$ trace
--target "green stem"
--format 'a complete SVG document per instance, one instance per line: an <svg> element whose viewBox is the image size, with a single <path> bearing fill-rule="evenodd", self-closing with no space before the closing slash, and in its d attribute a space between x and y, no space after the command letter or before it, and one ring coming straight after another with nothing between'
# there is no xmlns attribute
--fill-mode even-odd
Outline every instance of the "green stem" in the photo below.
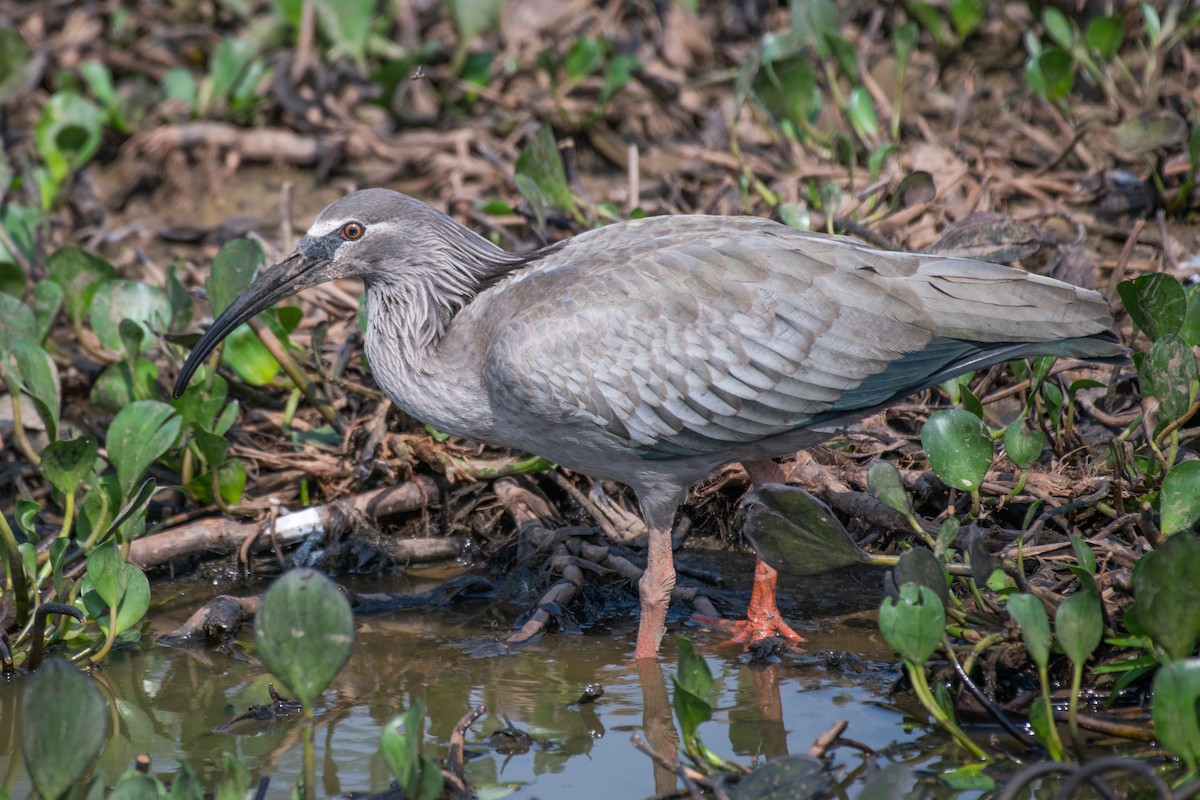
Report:
<svg viewBox="0 0 1200 800"><path fill-rule="evenodd" d="M1065 749L1059 735L1053 713L1053 706L1049 684L1048 671L1046 666L1039 665L1038 669L1040 686L1045 712L1048 740L1047 744L1052 759L1060 762L1065 760Z"/></svg>
<svg viewBox="0 0 1200 800"><path fill-rule="evenodd" d="M1068 709L1068 720L1070 733L1074 749L1078 760L1082 763L1084 759L1083 743L1079 733L1077 715L1079 694L1081 689L1083 663L1072 663L1073 670Z"/></svg>
<svg viewBox="0 0 1200 800"><path fill-rule="evenodd" d="M25 568L14 533L8 523L5 514L0 510L0 537L3 541L8 563L8 574L16 599L16 624L21 627L25 626L29 620L29 589L26 579Z"/></svg>
<svg viewBox="0 0 1200 800"><path fill-rule="evenodd" d="M314 741L314 711L311 705L305 704L304 709L303 742L303 769L302 778L303 782L302 793L304 800L316 800L315 752Z"/></svg>
<svg viewBox="0 0 1200 800"><path fill-rule="evenodd" d="M918 699L935 720L947 731L958 744L966 749L979 759L986 761L992 761L991 757L986 753L972 740L957 725L942 709L929 686L922 666L905 660L906 668Z"/></svg>

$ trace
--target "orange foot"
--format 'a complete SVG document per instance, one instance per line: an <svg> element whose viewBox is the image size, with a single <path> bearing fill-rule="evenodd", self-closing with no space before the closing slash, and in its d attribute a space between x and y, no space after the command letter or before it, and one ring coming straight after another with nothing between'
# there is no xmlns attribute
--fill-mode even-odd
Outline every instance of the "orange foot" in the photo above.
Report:
<svg viewBox="0 0 1200 800"><path fill-rule="evenodd" d="M787 624L777 608L776 599L777 572L760 559L756 564L755 575L745 620L729 620L693 614L692 620L703 626L732 633L730 643L740 643L749 649L758 642L778 636L791 644L798 644L807 641Z"/></svg>

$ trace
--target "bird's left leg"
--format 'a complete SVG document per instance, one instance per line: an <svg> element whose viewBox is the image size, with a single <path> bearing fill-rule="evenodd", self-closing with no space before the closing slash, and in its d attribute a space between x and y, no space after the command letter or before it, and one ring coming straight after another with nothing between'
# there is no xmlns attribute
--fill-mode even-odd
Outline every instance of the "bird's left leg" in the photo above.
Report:
<svg viewBox="0 0 1200 800"><path fill-rule="evenodd" d="M751 595L745 620L732 621L695 615L691 618L699 624L724 630L733 634L731 641L749 646L755 642L777 636L795 644L807 641L790 627L778 610L776 599L777 571L758 557L756 563ZM742 462L752 483L756 487L768 483L783 483L785 479L782 469L774 462L767 460Z"/></svg>

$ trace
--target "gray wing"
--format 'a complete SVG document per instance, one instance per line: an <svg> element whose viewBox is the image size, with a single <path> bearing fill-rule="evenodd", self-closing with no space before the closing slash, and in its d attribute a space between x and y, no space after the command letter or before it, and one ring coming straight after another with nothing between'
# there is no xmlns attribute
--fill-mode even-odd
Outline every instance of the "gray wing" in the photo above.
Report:
<svg viewBox="0 0 1200 800"><path fill-rule="evenodd" d="M996 342L1016 344L1013 357L1024 354L1021 343L1090 336L1108 328L1109 310L1100 295L1005 267L977 262L871 250L852 240L795 231L764 220L673 217L647 220L583 234L549 255L540 266L489 296L490 308L508 308L494 327L484 377L505 405L592 423L647 458L672 458L714 453L893 401L914 390L1005 356L990 358Z"/></svg>

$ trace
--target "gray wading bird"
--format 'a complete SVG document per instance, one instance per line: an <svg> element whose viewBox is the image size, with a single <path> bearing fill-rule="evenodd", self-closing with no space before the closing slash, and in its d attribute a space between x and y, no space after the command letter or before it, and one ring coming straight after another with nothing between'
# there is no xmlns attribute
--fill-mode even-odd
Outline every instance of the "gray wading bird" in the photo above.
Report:
<svg viewBox="0 0 1200 800"><path fill-rule="evenodd" d="M400 193L374 189L355 192L327 206L288 258L268 269L214 321L187 360L174 387L178 397L203 359L239 324L306 287L341 278L364 279L368 320L365 349L376 380L391 399L412 416L445 432L542 456L577 472L626 484L635 490L648 530L647 565L639 587L641 611L636 658L656 656L675 579L671 543L672 522L691 485L729 462L747 462L752 477L770 476L770 459L812 446L865 415L961 373L1015 358L1044 355L1118 361L1126 353L1110 332L1111 310L1099 293L1008 267L964 259L873 250L851 239L795 230L765 219L700 216L657 217L611 225L525 255L506 253L443 213ZM774 605L774 569L759 563L744 636L800 638L781 619Z"/></svg>

